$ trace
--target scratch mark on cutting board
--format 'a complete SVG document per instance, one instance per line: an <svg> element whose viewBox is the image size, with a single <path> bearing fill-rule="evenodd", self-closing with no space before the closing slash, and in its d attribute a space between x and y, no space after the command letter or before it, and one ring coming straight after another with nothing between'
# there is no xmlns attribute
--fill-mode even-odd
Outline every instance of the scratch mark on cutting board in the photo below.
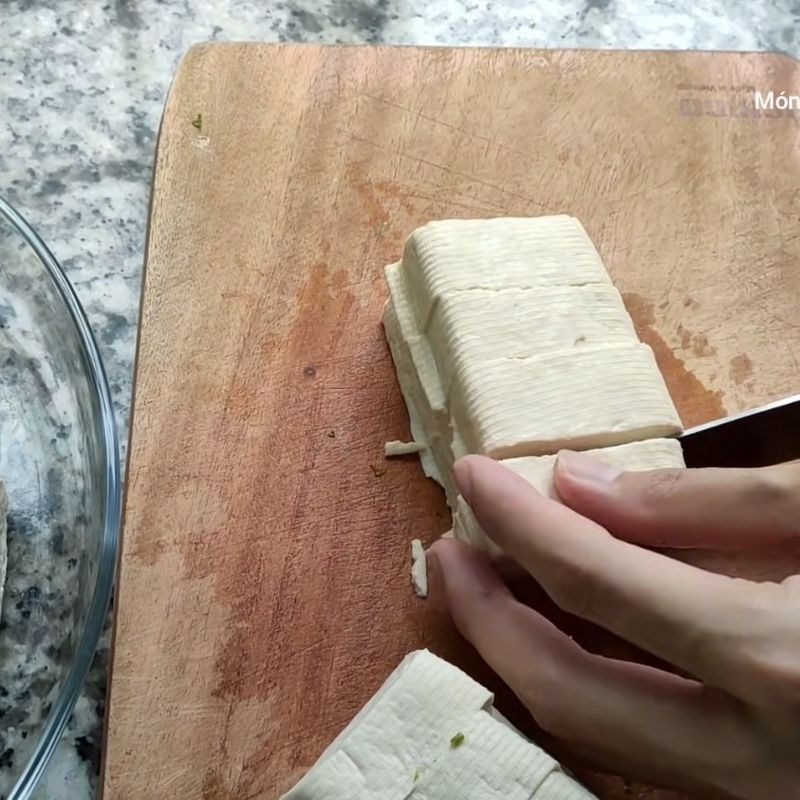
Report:
<svg viewBox="0 0 800 800"><path fill-rule="evenodd" d="M485 142L488 148L494 146L501 150L506 151L525 158L530 158L530 153L518 149L491 138L445 121L431 115L424 113L422 109L414 109L383 98L367 94L361 94L364 98L402 111L415 116L416 120L420 119L464 135L470 138Z"/></svg>
<svg viewBox="0 0 800 800"><path fill-rule="evenodd" d="M320 365L330 365L340 348L338 331L346 330L356 299L346 286L346 275L321 263L307 273L307 280L298 286L296 322L287 336L281 358L275 360L273 370L299 375L296 379L277 381L272 389L281 396L273 406L274 430L284 432L283 441L270 444L276 454L283 453L284 468L290 475L285 481L274 474L274 468L264 468L264 475L271 474L271 486L249 512L262 519L277 541L282 538L281 529L290 540L314 503L310 501L311 480L297 481L293 476L312 472L321 456L315 437L297 437L293 430L293 419L302 419L307 423L340 418L326 404L331 398L324 390L323 370ZM269 630L268 620L275 618L285 625L297 614L297 586L275 587L275 594L258 592L270 570L264 562L264 551L244 552L229 574L219 577L218 590L227 594L238 624L231 629L227 645L219 654L217 668L219 683L214 692L218 696L246 697L260 694L268 686L270 670L263 668L268 660L253 644L259 630ZM317 380L310 381L307 373L297 369L298 364L315 364L314 371ZM298 557L293 546L286 549L289 562ZM239 591L226 591L225 582L238 584ZM288 571L274 576L280 585L285 581ZM243 585L253 589L242 592ZM287 484L282 492L278 484Z"/></svg>
<svg viewBox="0 0 800 800"><path fill-rule="evenodd" d="M676 354L657 330L653 303L635 293L624 293L623 299L628 310L632 317L639 338L651 347L654 352L658 365L667 383L670 393L683 421L684 425L688 427L725 416L727 412L723 404L723 393L719 390L712 390L706 387Z"/></svg>
<svg viewBox="0 0 800 800"><path fill-rule="evenodd" d="M543 209L547 209L547 204L520 193L514 192L507 188L481 179L475 176L406 152L391 148L385 147L367 138L351 135L350 140L355 141L421 165L463 178L468 181L506 196L525 201L531 206Z"/></svg>

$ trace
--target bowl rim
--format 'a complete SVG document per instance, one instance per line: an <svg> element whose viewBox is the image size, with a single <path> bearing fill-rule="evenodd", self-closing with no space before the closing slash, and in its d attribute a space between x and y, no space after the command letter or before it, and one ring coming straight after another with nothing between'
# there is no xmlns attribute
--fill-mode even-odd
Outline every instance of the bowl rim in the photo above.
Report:
<svg viewBox="0 0 800 800"><path fill-rule="evenodd" d="M122 489L119 443L110 390L95 338L83 308L72 285L55 257L39 235L23 216L0 195L0 216L4 217L32 250L47 272L66 307L76 328L89 377L100 411L99 423L105 467L105 513L102 544L97 570L97 576L84 627L80 635L73 661L46 721L37 745L8 796L8 800L29 800L55 751L69 720L89 669L105 624L115 578L121 525Z"/></svg>

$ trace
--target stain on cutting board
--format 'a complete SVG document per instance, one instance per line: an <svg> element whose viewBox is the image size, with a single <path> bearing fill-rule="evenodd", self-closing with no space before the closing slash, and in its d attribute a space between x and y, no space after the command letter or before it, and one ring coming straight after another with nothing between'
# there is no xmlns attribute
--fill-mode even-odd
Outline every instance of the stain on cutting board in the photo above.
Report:
<svg viewBox="0 0 800 800"><path fill-rule="evenodd" d="M745 354L741 354L731 359L730 364L730 374L732 379L737 386L742 385L747 379L751 377L753 370L753 365L751 359Z"/></svg>
<svg viewBox="0 0 800 800"><path fill-rule="evenodd" d="M623 293L623 300L633 320L639 338L653 349L659 367L667 383L671 395L681 417L684 426L689 427L726 416L727 412L723 403L723 392L706 387L699 379L674 352L655 327L656 319L653 304L637 293ZM708 344L705 340L705 347L700 349L703 355L708 354ZM691 341L691 334L684 331Z"/></svg>

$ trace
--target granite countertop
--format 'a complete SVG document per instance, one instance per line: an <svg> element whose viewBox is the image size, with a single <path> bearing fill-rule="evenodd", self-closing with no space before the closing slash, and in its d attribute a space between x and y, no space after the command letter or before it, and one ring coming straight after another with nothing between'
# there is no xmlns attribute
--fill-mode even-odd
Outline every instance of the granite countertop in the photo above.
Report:
<svg viewBox="0 0 800 800"><path fill-rule="evenodd" d="M60 260L80 296L98 338L114 396L122 441L126 436L147 207L156 131L167 89L178 60L191 44L202 41L242 40L365 43L510 45L544 47L591 47L797 51L800 35L800 0L774 0L755 5L745 0L474 0L292 0L263 3L246 0L3 0L0 10L3 47L0 53L0 192L26 215ZM36 795L51 800L87 800L95 796L109 648L106 636L67 731ZM13 757L8 721L0 733L0 799L9 790L3 778ZM35 714L41 704L31 703L26 713ZM6 602L19 603L25 598L9 597Z"/></svg>

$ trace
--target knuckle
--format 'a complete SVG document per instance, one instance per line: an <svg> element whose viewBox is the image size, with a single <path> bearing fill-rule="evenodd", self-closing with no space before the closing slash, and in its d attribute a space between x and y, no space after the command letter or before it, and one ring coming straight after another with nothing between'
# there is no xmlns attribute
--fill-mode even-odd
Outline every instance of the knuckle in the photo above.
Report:
<svg viewBox="0 0 800 800"><path fill-rule="evenodd" d="M800 462L796 463L765 468L753 471L753 479L751 484L750 501L764 509L766 513L773 517L772 522L783 527L788 522L796 533L800 533Z"/></svg>
<svg viewBox="0 0 800 800"><path fill-rule="evenodd" d="M471 588L469 593L460 597L458 602L454 603L451 608L451 613L456 626L465 638L470 641L474 641L480 636L487 625L491 626L506 613L506 608L511 598L506 587L501 584L484 584L479 582Z"/></svg>
<svg viewBox="0 0 800 800"><path fill-rule="evenodd" d="M780 466L754 470L752 474L752 490L754 500L779 502L795 496L800 488L800 472L792 466L791 470L785 464Z"/></svg>
<svg viewBox="0 0 800 800"><path fill-rule="evenodd" d="M480 584L474 588L473 604L491 612L499 613L503 613L510 602L512 598L506 586L498 581L498 582L490 584Z"/></svg>
<svg viewBox="0 0 800 800"><path fill-rule="evenodd" d="M518 691L518 695L542 730L562 740L575 742L581 740L586 732L584 726L580 724L581 714L574 694L565 691L567 681L565 676L579 674L579 666L573 654L567 652L551 653L554 658L544 660L536 670L530 670L522 681Z"/></svg>
<svg viewBox="0 0 800 800"><path fill-rule="evenodd" d="M762 584L757 592L751 593L750 600L739 616L746 621L746 633L736 642L730 641L722 644L737 653L736 657L750 685L758 688L758 692L765 702L776 704L800 717L800 631L796 623L797 605L792 596L790 580L781 584Z"/></svg>
<svg viewBox="0 0 800 800"><path fill-rule="evenodd" d="M598 579L589 564L573 559L558 561L551 569L547 588L551 597L558 606L567 612L585 619L593 619L597 610L601 592Z"/></svg>
<svg viewBox="0 0 800 800"><path fill-rule="evenodd" d="M561 739L573 738L571 728L567 722L566 716L560 708L549 699L540 698L536 701L524 700L527 707L539 727L548 733Z"/></svg>
<svg viewBox="0 0 800 800"><path fill-rule="evenodd" d="M660 512L663 507L674 499L675 495L679 492L685 478L685 470L662 469L650 471L643 482L639 499L640 504L645 513Z"/></svg>
<svg viewBox="0 0 800 800"><path fill-rule="evenodd" d="M563 685L555 678L549 679L540 675L536 680L532 678L527 680L520 688L519 693L520 698L540 728L553 736L566 740L574 738L574 732L569 715L558 698L563 697Z"/></svg>
<svg viewBox="0 0 800 800"><path fill-rule="evenodd" d="M790 541L800 537L800 462L796 464L782 464L771 467L749 470L745 477L736 502L744 507L758 510L759 521L758 526L784 537Z"/></svg>
<svg viewBox="0 0 800 800"><path fill-rule="evenodd" d="M790 598L790 603L800 608L800 574L796 574L788 577L782 581L781 585Z"/></svg>
<svg viewBox="0 0 800 800"><path fill-rule="evenodd" d="M767 654L761 647L752 648L745 658L747 671L755 686L761 686L763 699L771 705L776 704L786 711L790 711L794 716L800 715L800 663L795 654L788 653L783 649L776 648Z"/></svg>

